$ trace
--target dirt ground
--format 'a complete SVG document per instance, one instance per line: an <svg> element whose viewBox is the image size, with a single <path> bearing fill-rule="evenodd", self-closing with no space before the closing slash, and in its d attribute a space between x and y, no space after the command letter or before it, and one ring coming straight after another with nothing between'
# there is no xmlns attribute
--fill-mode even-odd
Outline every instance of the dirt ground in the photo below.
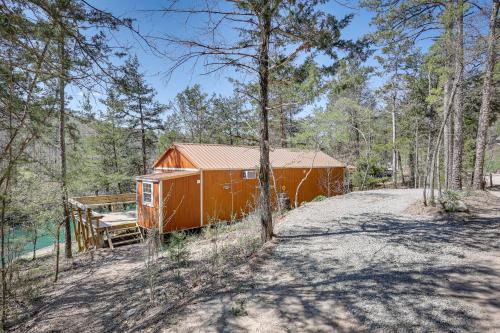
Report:
<svg viewBox="0 0 500 333"><path fill-rule="evenodd" d="M44 287L43 294L11 330L22 332L150 331L181 332L284 332L422 331L489 332L500 331L500 200L492 194L475 195L466 199L472 214L451 217L410 215L405 210L422 195L420 190L378 190L355 193L308 204L291 212L275 226L276 239L256 253L250 251L238 260L229 260L207 279L203 272L199 273L200 279L193 278L195 271L186 271L184 282L176 284L171 266L165 264L158 272L158 283L164 296L161 301L150 304L144 265L144 245L127 246L113 251L105 250L79 257L66 268L57 284ZM198 253L192 256L190 267L195 267L214 242L204 239L192 243L191 248ZM228 239L237 234L229 232L223 235Z"/></svg>

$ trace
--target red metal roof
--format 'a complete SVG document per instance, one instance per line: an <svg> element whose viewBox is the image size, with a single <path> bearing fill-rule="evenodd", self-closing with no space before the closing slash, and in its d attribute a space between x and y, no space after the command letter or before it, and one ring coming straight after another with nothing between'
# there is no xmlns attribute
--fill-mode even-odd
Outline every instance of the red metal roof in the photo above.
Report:
<svg viewBox="0 0 500 333"><path fill-rule="evenodd" d="M211 170L236 169L253 169L258 167L260 163L260 151L258 146L237 146L214 144L198 144L176 143L172 146L179 151L200 169ZM297 168L322 167L346 167L343 163L318 150L318 152L285 148L271 148L270 155L270 159L272 167L277 168Z"/></svg>

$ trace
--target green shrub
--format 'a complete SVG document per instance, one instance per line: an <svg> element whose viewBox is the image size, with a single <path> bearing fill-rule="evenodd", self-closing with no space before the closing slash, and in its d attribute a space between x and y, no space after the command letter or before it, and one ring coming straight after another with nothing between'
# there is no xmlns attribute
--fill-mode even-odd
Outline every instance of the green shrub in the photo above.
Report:
<svg viewBox="0 0 500 333"><path fill-rule="evenodd" d="M459 206L459 202L460 196L459 192L451 190L445 190L440 198L440 202L444 210L448 212L455 212Z"/></svg>
<svg viewBox="0 0 500 333"><path fill-rule="evenodd" d="M352 185L356 187L361 187L364 181L364 188L373 188L377 184L386 182L389 178L384 176L384 169L380 166L375 158L365 159L367 158L362 158L356 162L356 171L352 174L351 179Z"/></svg>
<svg viewBox="0 0 500 333"><path fill-rule="evenodd" d="M311 201L315 202L319 202L324 200L328 198L327 197L322 195L318 195L320 196L317 196Z"/></svg>
<svg viewBox="0 0 500 333"><path fill-rule="evenodd" d="M230 309L231 314L237 317L240 316L244 316L248 315L248 313L245 307L245 302L246 302L243 298L242 300L238 300L234 302L236 303L232 305Z"/></svg>
<svg viewBox="0 0 500 333"><path fill-rule="evenodd" d="M169 241L167 249L168 255L171 261L175 264L175 268L177 271L177 280L179 281L181 280L180 273L180 267L186 266L189 256L189 252L187 248L187 234L184 232L175 232L169 235Z"/></svg>

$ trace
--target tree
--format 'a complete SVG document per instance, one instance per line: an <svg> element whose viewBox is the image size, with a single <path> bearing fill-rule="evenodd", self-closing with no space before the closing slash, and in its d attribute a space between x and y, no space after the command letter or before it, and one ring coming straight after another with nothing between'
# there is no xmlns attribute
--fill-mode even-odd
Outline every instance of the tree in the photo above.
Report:
<svg viewBox="0 0 500 333"><path fill-rule="evenodd" d="M487 60L485 68L483 88L481 106L478 124L475 159L473 186L476 189L481 189L483 181L484 162L487 132L489 125L489 119L491 107L492 91L493 72L495 65L496 55L495 51L496 41L496 32L497 18L500 5L500 1L492 0L492 6L491 15L489 23L489 30L487 54Z"/></svg>
<svg viewBox="0 0 500 333"><path fill-rule="evenodd" d="M109 54L111 50L106 40L105 30L113 30L125 24L130 24L127 20L117 19L108 13L98 10L84 1L54 0L54 1L45 0L41 1L27 1L34 19L45 23L51 27L49 34L54 43L51 53L51 68L49 72L53 75L56 81L52 89L58 95L59 154L60 173L58 177L61 187L61 204L63 208L62 224L65 229L65 256L71 259L71 236L68 200L66 141L66 135L67 97L64 93L68 85L75 85L81 87L92 87L104 77L109 77L110 73L106 68L113 67L109 61ZM89 31L91 26L94 31Z"/></svg>
<svg viewBox="0 0 500 333"><path fill-rule="evenodd" d="M142 160L142 173L146 175L148 168L148 146L151 146L150 141L147 135L149 131L157 130L162 128L161 115L165 112L165 107L154 100L156 93L154 89L147 85L144 78L144 74L140 72L138 58L135 56L128 59L121 68L121 75L118 81L118 87L124 98L124 105L123 112L121 116L126 121L129 128L140 133Z"/></svg>
<svg viewBox="0 0 500 333"><path fill-rule="evenodd" d="M102 191L109 193L122 193L130 191L136 187L131 177L141 172L141 158L134 140L127 129L124 122L120 117L123 111L123 103L118 97L115 89L110 88L106 92L106 97L100 101L105 109L96 113L95 117L90 119L75 117L74 121L78 130L78 140L69 154L69 172L68 176L72 191L79 193L91 193L98 195ZM91 109L84 104L84 114L93 113Z"/></svg>
<svg viewBox="0 0 500 333"><path fill-rule="evenodd" d="M197 84L192 87L188 87L177 95L174 103L171 103L170 107L176 114L181 121L182 127L190 139L191 142L207 143L208 137L210 130L210 119L208 98L207 94L202 92L200 85Z"/></svg>
<svg viewBox="0 0 500 333"><path fill-rule="evenodd" d="M294 117L303 110L304 106L313 102L320 94L322 87L321 74L320 69L311 56L298 66L291 62L277 68L275 72L271 73L270 96L270 117L271 141L273 141L273 133L276 138L275 142L282 147L287 147L291 138L296 130L296 124L294 124Z"/></svg>
<svg viewBox="0 0 500 333"><path fill-rule="evenodd" d="M252 132L255 117L253 111L245 106L245 101L236 91L233 96L226 97L220 96L213 96L210 101L210 112L212 120L211 135L212 141L216 143L224 143L232 145L237 144L247 143L255 137Z"/></svg>
<svg viewBox="0 0 500 333"><path fill-rule="evenodd" d="M164 13L185 14L188 19L194 15L205 15L208 19L209 37L205 39L195 36L163 36L157 37L175 48L184 47L171 68L171 72L188 61L205 58L208 72L218 71L229 66L256 76L258 84L258 98L254 101L258 104L260 128L259 213L262 227L261 238L263 242L270 240L273 234L270 193L269 130L270 90L272 73L282 66L296 59L301 54L316 50L327 55L335 61L328 69L333 69L337 58L337 50L360 51L361 45L340 38L341 30L347 26L351 20L351 14L340 20L321 10L318 1L282 1L246 0L231 3L227 6L219 7L210 3L195 8L181 7L174 0L170 6L160 11ZM218 36L227 36L227 33L218 34L220 28L234 28L236 35L229 41L224 39L218 40ZM238 25L234 26L235 21Z"/></svg>
<svg viewBox="0 0 500 333"><path fill-rule="evenodd" d="M402 33L397 31L390 34L383 34L377 38L383 43L382 52L384 56L376 56L377 60L382 66L384 75L390 72L390 78L384 86L381 92L385 96L387 106L390 110L391 117L392 147L392 177L393 185L397 187L397 175L398 165L402 170L402 167L398 161L399 152L397 127L398 115L398 110L401 109L401 96L403 92L403 74L408 68L408 64L415 55L414 50L412 53L412 44L407 40L396 41ZM404 174L401 173L402 179Z"/></svg>
<svg viewBox="0 0 500 333"><path fill-rule="evenodd" d="M369 80L374 70L372 67L366 67L362 65L361 59L352 59L348 61L341 61L336 76L325 85L328 90L328 109L332 110L335 109L345 113L346 129L350 132L347 144L349 148L349 152L353 152L353 155L346 156L346 160L350 163L355 163L355 160L361 157L362 139L361 131L368 133L370 128L365 125L369 123L375 104L374 96L368 85ZM349 103L341 103L345 106L338 108L338 102L344 99L349 100ZM337 154L340 152L331 152ZM351 148L354 147L354 152Z"/></svg>
<svg viewBox="0 0 500 333"><path fill-rule="evenodd" d="M48 77L43 74L50 70L47 65L48 51L50 42L48 25L41 23L33 22L26 11L27 7L25 3L6 1L0 8L0 13L3 27L0 31L0 53L2 57L0 64L0 134L1 138L0 143L0 250L1 272L1 308L0 329L4 330L7 319L7 297L8 291L7 278L8 266L6 262L7 251L6 247L7 211L11 203L11 189L17 166L26 158L26 154L31 143L36 140L46 127L45 119L50 118L53 114L53 100L40 95L44 80Z"/></svg>
<svg viewBox="0 0 500 333"><path fill-rule="evenodd" d="M457 190L462 188L462 166L463 144L463 106L464 58L464 33L463 29L464 23L464 0L457 0L456 6L454 10L455 43L454 44L455 55L454 59L454 78L461 78L457 83L457 90L453 100L453 107L454 111L453 116L453 149L452 158L451 181L451 188Z"/></svg>

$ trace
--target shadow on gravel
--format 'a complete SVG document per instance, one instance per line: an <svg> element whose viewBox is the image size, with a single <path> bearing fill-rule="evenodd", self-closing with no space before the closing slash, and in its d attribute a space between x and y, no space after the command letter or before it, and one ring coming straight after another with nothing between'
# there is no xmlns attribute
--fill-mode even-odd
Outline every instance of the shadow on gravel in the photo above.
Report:
<svg viewBox="0 0 500 333"><path fill-rule="evenodd" d="M286 271L293 274L295 283L280 284L264 283L256 280L248 292L252 295L252 301L258 304L274 303L273 309L278 309L281 320L285 323L283 327L311 327L311 323L317 327L329 327L337 331L343 330L337 323L344 321L347 312L355 331L387 330L392 331L449 331L458 332L481 331L498 331L500 327L481 316L488 312L498 315L500 308L500 277L498 271L481 263L461 260L468 251L481 252L498 251L500 242L500 222L498 218L475 218L465 223L438 221L417 221L385 215L362 214L354 217L360 224L339 224L337 220L324 225L337 225L334 229L313 227L295 230L293 234L278 236L279 242L316 242L318 237L326 237L334 244L337 238L364 234L374 241L380 240L384 246L403 246L413 253L414 258L403 258L372 255L370 261L360 267L336 260L334 253L327 263L306 249L300 256L283 253L269 253L265 260L273 260ZM266 271L266 266L261 266L256 269L254 277ZM286 306L292 303L294 307Z"/></svg>

